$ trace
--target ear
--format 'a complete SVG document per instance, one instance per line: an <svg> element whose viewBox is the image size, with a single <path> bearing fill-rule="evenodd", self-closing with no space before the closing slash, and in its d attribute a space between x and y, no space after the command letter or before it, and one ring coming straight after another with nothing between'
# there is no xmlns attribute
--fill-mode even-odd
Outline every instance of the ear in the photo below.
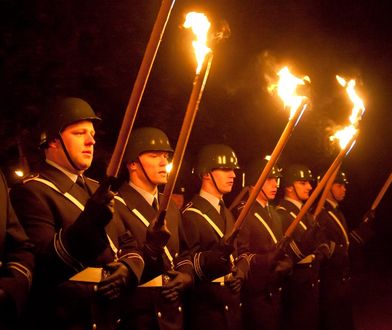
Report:
<svg viewBox="0 0 392 330"><path fill-rule="evenodd" d="M58 139L53 139L49 142L48 143L48 148L55 148L53 149L59 148L59 145L60 143Z"/></svg>
<svg viewBox="0 0 392 330"><path fill-rule="evenodd" d="M131 171L137 170L137 163L135 162L128 162L127 165L127 169Z"/></svg>
<svg viewBox="0 0 392 330"><path fill-rule="evenodd" d="M211 178L210 173L205 173L202 175L202 179L210 180Z"/></svg>

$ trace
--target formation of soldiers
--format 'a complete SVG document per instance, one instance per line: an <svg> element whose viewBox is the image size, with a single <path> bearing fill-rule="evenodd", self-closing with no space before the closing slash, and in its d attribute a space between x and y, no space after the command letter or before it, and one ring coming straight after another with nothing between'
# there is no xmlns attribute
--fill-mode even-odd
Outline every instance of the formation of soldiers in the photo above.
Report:
<svg viewBox="0 0 392 330"><path fill-rule="evenodd" d="M146 127L133 130L124 156L127 179L112 192L115 185L111 177L100 184L83 174L92 164L95 145L95 122L100 121L89 104L78 98L64 98L52 106L44 123L40 146L44 155L41 169L8 192L5 180L1 176L0 253L0 329L7 329L321 329L354 329L350 300L349 254L351 249L361 245L371 237L374 216L369 216L354 231L349 231L345 218L339 209L339 203L344 199L348 181L343 171L338 174L328 194L324 208L316 221L309 213L298 225L291 239L283 239L286 230L310 195L315 180L308 166L294 164L282 170L276 167L271 170L236 239L232 242L226 239L246 201L245 197L230 210L224 205L223 196L231 192L239 165L234 150L227 145L211 144L200 149L194 171L200 180L200 192L181 210L171 200L162 226L155 220L161 198L158 187L166 183L168 175L166 167L174 150L165 133L158 128ZM247 188L251 191L266 163L261 157L251 162L244 168ZM284 195L282 200L274 201L280 185Z"/></svg>

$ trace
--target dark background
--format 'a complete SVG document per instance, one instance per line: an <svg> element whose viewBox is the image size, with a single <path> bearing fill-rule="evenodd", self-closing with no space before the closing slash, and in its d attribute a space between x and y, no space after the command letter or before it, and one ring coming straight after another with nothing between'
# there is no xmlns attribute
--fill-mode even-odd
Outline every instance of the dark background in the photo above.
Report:
<svg viewBox="0 0 392 330"><path fill-rule="evenodd" d="M186 13L191 10L200 10L206 13L217 30L224 20L231 26L231 37L215 47L215 55L207 85L193 129L179 180L190 194L198 189L190 173L195 154L200 146L207 143L226 143L234 148L243 167L256 155L271 153L289 117L278 100L267 93L265 76L273 69L287 64L297 76L307 75L311 78L312 106L304 115L280 158L281 165L297 162L306 163L316 175L326 170L338 152L328 141L328 129L345 124L352 109L344 91L335 80L335 74L357 79L357 89L364 100L367 110L360 126L360 135L356 145L344 163L350 182L348 194L343 206L351 227L355 227L370 206L391 170L391 131L392 45L390 15L392 5L375 1L301 1L227 0L201 1L182 0L175 5L144 95L135 126L156 126L166 131L173 144L177 139L194 78L194 66L190 32L181 28ZM51 98L58 95L78 96L88 101L104 121L98 128L98 139L94 164L89 175L98 178L102 177L114 146L125 109L161 1L119 0L50 1L46 0L0 0L0 102L1 112L0 133L2 142L0 146L0 166L8 176L10 184L14 184L13 169L21 164L21 156L25 156L33 170L38 158L39 120L44 112L44 105ZM391 269L392 226L388 208L392 195L388 192L377 210L376 237L364 248L358 273L364 270L384 274ZM229 201L240 188L238 183Z"/></svg>

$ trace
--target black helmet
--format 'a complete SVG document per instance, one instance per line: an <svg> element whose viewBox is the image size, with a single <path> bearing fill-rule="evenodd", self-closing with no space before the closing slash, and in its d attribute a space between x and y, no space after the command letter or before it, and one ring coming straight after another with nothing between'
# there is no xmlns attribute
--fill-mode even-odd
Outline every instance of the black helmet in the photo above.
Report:
<svg viewBox="0 0 392 330"><path fill-rule="evenodd" d="M349 184L349 182L345 173L346 172L340 171L339 171L336 176L334 182L335 183L345 184Z"/></svg>
<svg viewBox="0 0 392 330"><path fill-rule="evenodd" d="M239 169L237 157L235 153L232 148L226 145L222 144L213 144L204 146L200 151L198 155L197 164L193 171L197 175L201 176L206 173L210 172L215 169Z"/></svg>
<svg viewBox="0 0 392 330"><path fill-rule="evenodd" d="M268 160L264 158L256 158L250 163L245 172L245 180L246 186L255 185L263 170L267 164ZM282 178L281 169L274 165L268 175L268 178Z"/></svg>
<svg viewBox="0 0 392 330"><path fill-rule="evenodd" d="M79 98L73 97L60 98L50 106L43 122L43 128L41 132L40 146L42 147L46 146L49 141L59 136L60 133L68 126L79 121L87 120L92 121L99 121L101 120L95 113L89 104L85 101Z"/></svg>
<svg viewBox="0 0 392 330"><path fill-rule="evenodd" d="M313 181L313 176L311 171L307 166L299 164L295 164L290 166L283 170L283 187L287 187L291 185L296 181Z"/></svg>
<svg viewBox="0 0 392 330"><path fill-rule="evenodd" d="M142 127L134 130L131 134L124 156L124 162L132 162L136 160L140 154L150 151L163 151L173 153L173 150L171 146L168 138L166 134L161 130L156 128L150 127Z"/></svg>
<svg viewBox="0 0 392 330"><path fill-rule="evenodd" d="M347 184L349 184L349 182L345 173L345 172L339 170L339 171L336 176L334 180L334 183ZM325 172L323 175L319 175L317 178L317 181L320 182L325 174Z"/></svg>

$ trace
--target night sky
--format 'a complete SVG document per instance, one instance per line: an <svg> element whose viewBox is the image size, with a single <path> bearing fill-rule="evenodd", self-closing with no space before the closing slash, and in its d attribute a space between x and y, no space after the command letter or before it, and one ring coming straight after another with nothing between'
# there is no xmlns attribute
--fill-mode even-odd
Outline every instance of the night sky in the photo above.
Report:
<svg viewBox="0 0 392 330"><path fill-rule="evenodd" d="M328 143L328 128L346 124L351 108L344 91L336 82L335 74L357 80L357 90L364 99L367 110L360 125L360 135L356 145L344 163L350 182L348 195L343 205L351 226L355 226L369 207L391 171L391 136L392 44L390 14L392 5L384 1L303 1L225 0L203 1L181 0L175 5L144 95L135 126L156 126L166 131L173 144L177 139L194 78L194 62L191 47L191 33L181 27L186 13L191 10L205 11L217 31L224 21L230 25L231 37L214 47L215 56L206 88L190 139L180 179L190 192L196 189L189 180L195 153L201 145L208 143L227 143L235 149L242 167L256 155L263 155L272 151L289 117L278 100L267 93L265 76L275 69L287 64L297 76L309 75L311 81L311 107L304 115L283 152L280 162L283 166L292 162L305 163L317 174L327 169L339 151ZM98 128L96 160L90 174L100 179L111 154L134 81L161 1L121 0L50 1L46 0L0 0L0 98L1 114L0 132L3 143L0 148L1 167L7 174L18 162L18 142L33 169L37 158L38 123L46 102L56 95L79 96L88 101L104 121ZM392 233L391 219L387 215L387 206L392 198L388 191L378 210L377 237L366 250L370 258L381 256L379 268L392 261L385 251L391 247Z"/></svg>

